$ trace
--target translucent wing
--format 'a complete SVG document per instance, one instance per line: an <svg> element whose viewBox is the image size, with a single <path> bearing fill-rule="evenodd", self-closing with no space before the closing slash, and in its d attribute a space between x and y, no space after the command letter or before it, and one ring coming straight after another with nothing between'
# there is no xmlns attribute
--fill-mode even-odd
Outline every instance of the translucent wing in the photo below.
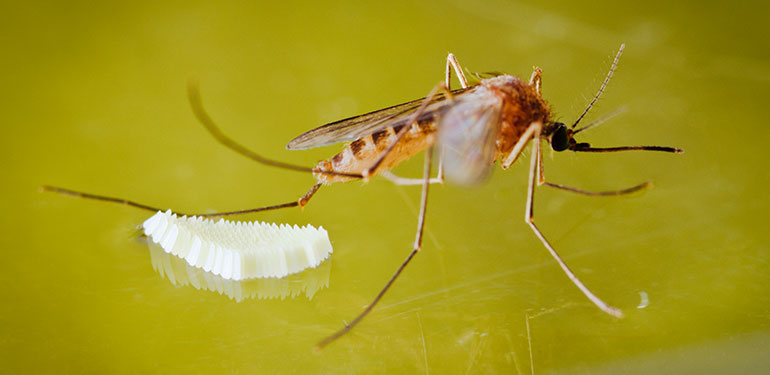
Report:
<svg viewBox="0 0 770 375"><path fill-rule="evenodd" d="M306 132L290 141L286 149L305 149L323 146L345 141L357 139L388 127L397 126L408 121L409 115L421 105L425 98L416 100L330 123ZM429 117L444 111L456 101L447 101L445 93L439 93L434 97L421 118ZM463 94L471 91L474 87L452 90L453 96L456 99Z"/></svg>
<svg viewBox="0 0 770 375"><path fill-rule="evenodd" d="M453 107L444 114L439 125L438 138L441 148L445 173L448 180L456 184L470 186L482 182L488 175L495 156L495 142L498 132L502 103L501 99L485 89L467 95L465 100Z"/></svg>

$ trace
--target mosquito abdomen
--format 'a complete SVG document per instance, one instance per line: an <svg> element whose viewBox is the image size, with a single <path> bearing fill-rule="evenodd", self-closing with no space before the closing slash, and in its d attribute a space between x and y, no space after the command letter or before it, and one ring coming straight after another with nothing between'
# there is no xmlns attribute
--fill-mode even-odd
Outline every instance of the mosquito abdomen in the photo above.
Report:
<svg viewBox="0 0 770 375"><path fill-rule="evenodd" d="M398 132L402 130L404 125L389 127L358 139L344 146L341 152L328 159L319 162L316 167L319 171L331 171L349 174L361 174L373 165L384 152L396 141ZM435 141L433 135L436 131L436 117L422 119L416 124L411 125L407 132L378 168L369 175L373 175L384 170L388 170L423 150ZM352 177L315 172L314 175L319 182L326 184L348 181L356 179Z"/></svg>

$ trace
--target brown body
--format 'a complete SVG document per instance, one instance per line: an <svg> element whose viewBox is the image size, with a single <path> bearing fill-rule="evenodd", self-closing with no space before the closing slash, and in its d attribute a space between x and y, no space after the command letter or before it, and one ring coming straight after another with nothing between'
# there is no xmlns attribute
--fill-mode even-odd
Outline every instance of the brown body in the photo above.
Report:
<svg viewBox="0 0 770 375"><path fill-rule="evenodd" d="M445 111L432 111L422 116L413 124L386 128L355 140L345 145L342 151L331 158L319 162L317 166L318 172L314 172L315 179L324 184L353 180L351 177L323 173L319 171L359 174L374 164L384 151L396 141L398 132L405 126L410 126L405 135L372 174L392 168L423 150L435 142L437 129L447 120L441 115L447 115ZM471 88L462 95L494 95L499 99L502 105L497 125L494 159L490 163L508 156L517 142L532 123L548 124L550 120L550 110L548 105L539 93L535 84L531 85L521 79L508 75L485 79L478 85Z"/></svg>
<svg viewBox="0 0 770 375"><path fill-rule="evenodd" d="M331 171L343 173L360 174L376 162L382 153L396 141L398 132L404 125L397 127L389 127L358 139L344 146L342 151L331 158L319 162L316 168L321 171L327 172ZM386 157L375 173L384 170L389 170L427 147L434 142L437 122L434 118L419 121L415 124L411 125L407 132L391 152ZM320 172L314 172L315 178L321 183L326 184L354 180L355 178L338 175L325 174Z"/></svg>

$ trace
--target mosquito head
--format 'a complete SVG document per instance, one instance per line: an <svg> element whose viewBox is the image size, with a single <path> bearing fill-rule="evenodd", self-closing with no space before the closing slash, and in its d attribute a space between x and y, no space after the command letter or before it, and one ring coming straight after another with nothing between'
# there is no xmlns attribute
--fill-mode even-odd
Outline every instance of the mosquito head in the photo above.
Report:
<svg viewBox="0 0 770 375"><path fill-rule="evenodd" d="M563 151L569 148L571 144L575 143L573 136L573 131L563 123L559 122L553 122L546 131L546 134L550 134L549 138L548 138L552 148L555 151Z"/></svg>

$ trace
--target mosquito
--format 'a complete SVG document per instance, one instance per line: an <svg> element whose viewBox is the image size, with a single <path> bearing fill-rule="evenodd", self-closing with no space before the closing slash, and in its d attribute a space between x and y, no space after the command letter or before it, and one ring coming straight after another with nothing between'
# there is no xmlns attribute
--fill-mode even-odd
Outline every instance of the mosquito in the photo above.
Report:
<svg viewBox="0 0 770 375"><path fill-rule="evenodd" d="M327 124L304 133L290 141L286 147L291 150L307 149L349 141L340 152L310 168L287 163L263 157L225 135L204 109L197 82L191 81L187 89L194 115L218 142L240 154L264 165L313 174L317 182L299 199L287 203L244 210L198 215L203 216L224 216L257 212L290 207L304 207L322 186L355 180L367 181L378 174L398 185L421 185L421 200L413 249L368 306L348 324L316 344L321 349L349 332L371 312L421 248L425 223L429 185L445 181L466 186L478 185L486 179L495 163L499 161L503 170L509 168L531 141L532 146L524 220L573 284L598 308L609 315L620 318L624 315L621 310L606 303L584 285L558 254L534 222L534 199L536 187L543 185L575 193L592 196L612 196L632 193L651 186L647 182L625 189L609 191L589 191L549 182L545 179L541 147L544 140L554 151L595 152L615 152L637 150L682 153L682 148L650 146L596 147L575 140L575 135L597 125L603 118L583 127L577 127L603 93L615 70L625 45L621 45L601 86L580 116L570 125L552 120L550 108L541 95L542 70L536 66L528 82L508 74L496 74L480 78L478 83L471 85L456 57L450 53L446 59L444 81L436 85L426 97ZM391 174L390 169L424 150L423 178L405 178ZM45 185L43 190L81 197L123 204L154 212L160 209L127 200L79 192ZM439 156L437 176L431 178L432 160L437 148ZM453 70L462 87L454 90L450 87Z"/></svg>

